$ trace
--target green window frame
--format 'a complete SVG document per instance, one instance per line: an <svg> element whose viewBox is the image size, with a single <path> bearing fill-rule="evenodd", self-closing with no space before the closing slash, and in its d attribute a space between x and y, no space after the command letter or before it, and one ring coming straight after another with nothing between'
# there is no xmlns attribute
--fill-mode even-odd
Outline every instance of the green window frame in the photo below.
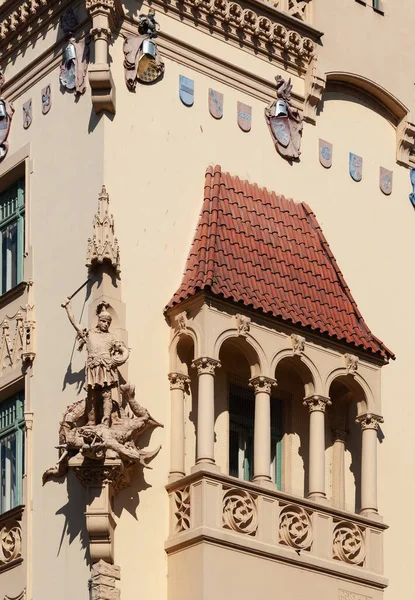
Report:
<svg viewBox="0 0 415 600"><path fill-rule="evenodd" d="M24 178L20 178L16 182L0 193L0 295L5 293L23 281L24 230L25 226L25 191Z"/></svg>
<svg viewBox="0 0 415 600"><path fill-rule="evenodd" d="M22 391L5 400L0 403L0 515L18 506L23 504L23 496L22 483L24 471L24 395Z"/></svg>

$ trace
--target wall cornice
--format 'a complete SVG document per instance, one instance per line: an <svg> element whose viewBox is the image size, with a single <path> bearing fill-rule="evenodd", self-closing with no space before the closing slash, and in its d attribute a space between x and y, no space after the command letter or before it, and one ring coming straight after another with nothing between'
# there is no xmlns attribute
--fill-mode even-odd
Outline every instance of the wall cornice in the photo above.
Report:
<svg viewBox="0 0 415 600"><path fill-rule="evenodd" d="M301 21L291 17L271 5L260 0L152 0L151 5L159 6L159 10L172 17L194 27L196 25L198 29L252 53L258 56L263 56L281 63L286 70L290 69L298 74L305 74L316 55L322 33Z"/></svg>

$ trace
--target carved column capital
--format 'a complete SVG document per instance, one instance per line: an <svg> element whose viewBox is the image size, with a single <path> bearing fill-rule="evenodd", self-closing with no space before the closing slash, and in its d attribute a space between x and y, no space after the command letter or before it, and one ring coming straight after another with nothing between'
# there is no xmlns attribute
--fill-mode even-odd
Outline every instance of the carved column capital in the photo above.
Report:
<svg viewBox="0 0 415 600"><path fill-rule="evenodd" d="M92 18L98 14L106 15L108 18L111 31L113 31L116 26L118 22L118 16L116 11L115 0L86 0L85 5L86 10L89 15Z"/></svg>
<svg viewBox="0 0 415 600"><path fill-rule="evenodd" d="M108 27L96 27L92 29L91 29L90 33L94 41L101 40L108 42L110 41L112 37L112 33L110 28Z"/></svg>
<svg viewBox="0 0 415 600"><path fill-rule="evenodd" d="M380 423L385 422L382 416L371 413L364 413L366 414L359 415L356 419L356 423L360 423L362 430L363 431L371 429L377 431L379 427Z"/></svg>
<svg viewBox="0 0 415 600"><path fill-rule="evenodd" d="M310 413L316 411L325 413L326 408L332 404L330 398L318 395L313 395L304 399L303 404L304 406L308 406Z"/></svg>
<svg viewBox="0 0 415 600"><path fill-rule="evenodd" d="M178 389L184 392L188 383L190 383L190 378L186 375L181 373L173 372L168 374L168 378L170 383L170 390L173 390Z"/></svg>
<svg viewBox="0 0 415 600"><path fill-rule="evenodd" d="M338 441L343 443L345 442L348 431L345 430L340 428L334 428L332 431L333 439L334 443Z"/></svg>
<svg viewBox="0 0 415 600"><path fill-rule="evenodd" d="M202 357L197 359L192 362L192 367L197 369L198 376L205 374L215 375L215 369L221 367L220 361L207 357Z"/></svg>
<svg viewBox="0 0 415 600"><path fill-rule="evenodd" d="M271 388L277 386L277 380L273 379L263 376L258 376L249 380L249 385L254 388L255 394L263 392L271 395Z"/></svg>

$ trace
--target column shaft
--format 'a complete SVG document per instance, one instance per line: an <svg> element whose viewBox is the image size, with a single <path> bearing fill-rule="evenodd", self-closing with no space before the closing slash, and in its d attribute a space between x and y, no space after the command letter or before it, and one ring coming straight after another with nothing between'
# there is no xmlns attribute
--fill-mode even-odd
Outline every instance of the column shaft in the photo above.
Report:
<svg viewBox="0 0 415 600"><path fill-rule="evenodd" d="M215 368L220 366L220 362L209 358L201 358L194 361L193 366L197 368L198 376L198 407L197 430L197 440L196 463L199 464L204 463L215 464L214 453L214 378Z"/></svg>
<svg viewBox="0 0 415 600"><path fill-rule="evenodd" d="M178 373L169 374L171 397L171 420L170 443L170 479L176 479L185 476L185 424L184 397L185 389L190 380L186 375Z"/></svg>
<svg viewBox="0 0 415 600"><path fill-rule="evenodd" d="M378 513L377 504L377 432L379 424L383 422L383 418L378 415L368 414L359 416L356 421L360 423L362 428L362 448L361 471L361 513L368 514Z"/></svg>
<svg viewBox="0 0 415 600"><path fill-rule="evenodd" d="M271 481L270 473L271 451L271 417L270 400L271 388L276 385L276 381L262 376L251 379L250 384L255 390L255 410L254 433L254 481L258 482Z"/></svg>
<svg viewBox="0 0 415 600"><path fill-rule="evenodd" d="M326 498L325 487L325 410L326 406L331 404L330 399L319 396L312 396L305 399L304 404L309 407L310 415L309 444L309 492L308 497L317 501Z"/></svg>
<svg viewBox="0 0 415 600"><path fill-rule="evenodd" d="M338 508L343 509L345 508L345 445L346 431L339 429L333 430L333 456L332 495L333 505Z"/></svg>

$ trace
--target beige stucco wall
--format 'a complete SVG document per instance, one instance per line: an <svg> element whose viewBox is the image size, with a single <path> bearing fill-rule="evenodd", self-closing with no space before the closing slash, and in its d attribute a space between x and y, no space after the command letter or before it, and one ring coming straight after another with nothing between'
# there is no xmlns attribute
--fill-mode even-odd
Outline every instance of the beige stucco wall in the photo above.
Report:
<svg viewBox="0 0 415 600"><path fill-rule="evenodd" d="M85 280L84 256L99 189L104 182L110 194L121 251L123 298L127 307L127 326L130 348L129 379L136 384L138 398L165 427L152 433L151 448L162 442L164 448L143 477L138 474L131 487L116 498L115 511L117 519L115 560L122 568L122 600L131 600L139 594L161 600L167 596L167 561L163 546L167 533L167 496L165 490L169 461L169 332L162 309L178 287L202 202L205 168L220 163L225 170L308 204L313 208L349 285L368 324L397 354L398 360L384 369L382 399L385 438L379 448L379 508L390 528L385 537L385 572L391 582L385 598L403 597L410 587L411 542L406 535L407 515L396 507L397 498L412 499L415 491L410 472L414 446L411 426L414 410L409 398L413 328L409 319L414 285L412 273L413 210L407 197L410 190L408 171L395 163L395 131L385 119L363 105L328 94L316 126L304 125L301 162L291 166L276 153L263 116L264 104L244 93L189 68L167 59L164 78L153 86L138 86L135 95L126 90L122 69L122 39L118 37L111 49L113 75L117 90L117 115L96 120L88 93L76 103L71 95L60 93L57 68L15 101L16 110L10 140L10 155L28 142L34 170L30 177L30 238L33 249L37 335L37 354L32 381L32 401L35 414L33 472L33 597L87 598L88 569L84 558L82 489L72 477L67 483L41 486L41 473L55 462L58 424L65 407L80 396L78 372L83 366L82 358L75 353L66 386L64 380L72 354L74 335L59 304ZM388 87L407 104L413 103L413 83L401 76L390 83L383 60L362 60L362 50L334 42L349 37L351 29L368 27L367 19L381 17L351 1L351 24L331 1L316 2L315 25L326 31L319 65L323 71L340 70L359 72ZM161 29L273 81L275 66L160 14ZM285 578L284 595L298 588L298 570L251 557L249 571L255 570L256 578L242 584L270 586L273 581ZM244 572L246 555L208 547L208 563L225 574L221 595L233 597L236 581L226 577L227 570ZM170 584L183 600L200 583L197 577L187 586L192 565L197 573L201 548L188 551L183 574L179 570L180 555L170 557ZM313 586L329 598L343 584L301 571L301 581L305 590ZM291 435L292 492L301 491L302 469L297 435ZM178 97L179 73L195 79L195 105L186 109ZM225 94L224 117L218 122L209 115L207 104L209 86ZM253 106L252 132L244 134L235 122L237 100ZM334 163L329 171L318 163L318 137L334 143ZM363 155L364 173L361 183L354 183L348 173L348 151ZM379 165L395 171L392 196L384 197L378 186ZM46 117L40 114L40 89L52 83L52 109ZM22 127L22 104L32 96L35 120L27 132ZM398 36L397 8L387 5L391 16L373 33L383 39L387 23ZM216 579L205 573L206 597L217 597ZM29 63L28 52L9 65L11 75ZM399 35L399 47L409 61L410 36ZM82 314L82 293L74 302L75 315ZM223 411L218 422L226 437L226 416ZM217 453L226 468L226 454L223 445ZM294 89L302 94L302 81L294 80ZM48 43L41 41L34 52L44 51ZM396 405L405 416L398 420ZM194 444L187 455L194 456Z"/></svg>

